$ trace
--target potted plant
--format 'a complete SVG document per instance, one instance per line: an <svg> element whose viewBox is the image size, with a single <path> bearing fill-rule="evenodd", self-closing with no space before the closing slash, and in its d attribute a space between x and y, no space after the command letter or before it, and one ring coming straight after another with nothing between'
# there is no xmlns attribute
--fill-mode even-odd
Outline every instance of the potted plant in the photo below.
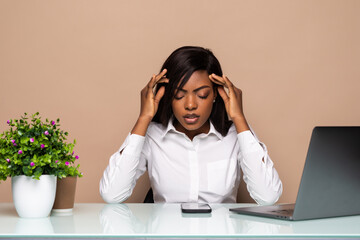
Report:
<svg viewBox="0 0 360 240"><path fill-rule="evenodd" d="M78 157L74 155L73 149L76 142L70 143L66 142L68 134L59 128L60 118L53 122L47 119L43 122L37 111L29 120L27 113L19 119L11 119L6 122L11 128L0 135L0 179L5 181L7 177L11 177L12 183L12 190L14 205L20 217L48 217L54 203L56 188L57 178L61 179L67 176L71 173L77 176L83 175L78 171L79 165L74 166L74 162Z"/></svg>

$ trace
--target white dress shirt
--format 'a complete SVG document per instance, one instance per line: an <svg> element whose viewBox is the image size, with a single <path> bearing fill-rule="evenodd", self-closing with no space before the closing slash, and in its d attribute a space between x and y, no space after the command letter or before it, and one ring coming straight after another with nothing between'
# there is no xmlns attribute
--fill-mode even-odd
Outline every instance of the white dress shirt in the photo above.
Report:
<svg viewBox="0 0 360 240"><path fill-rule="evenodd" d="M265 145L259 141L253 131L245 131L237 134L235 126L231 126L227 135L223 137L210 122L210 132L196 135L192 141L182 132L177 131L170 120L167 128L158 123L151 122L149 126L145 137L130 133L120 149L110 157L109 163L100 182L100 194L107 203L117 203L125 201L132 193L138 178L147 170L153 191L155 203L164 202L172 202L176 203L185 202L232 203L236 202L237 193L241 177L241 170L250 195L258 204L265 205L274 204L282 194L282 184L269 156Z"/></svg>

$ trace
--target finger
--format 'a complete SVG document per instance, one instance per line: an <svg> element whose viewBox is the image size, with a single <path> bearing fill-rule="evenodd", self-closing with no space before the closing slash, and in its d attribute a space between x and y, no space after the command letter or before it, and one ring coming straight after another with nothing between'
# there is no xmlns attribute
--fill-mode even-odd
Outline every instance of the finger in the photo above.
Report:
<svg viewBox="0 0 360 240"><path fill-rule="evenodd" d="M223 83L224 86L228 88L233 88L234 86L231 81L227 78L228 77L224 75L221 77L215 74L212 74L212 75L214 78L215 79Z"/></svg>
<svg viewBox="0 0 360 240"><path fill-rule="evenodd" d="M221 96L225 104L226 103L229 101L229 97L226 92L223 86L217 88L220 96Z"/></svg>
<svg viewBox="0 0 360 240"><path fill-rule="evenodd" d="M211 76L213 75L209 75L209 79L214 83L222 86L224 85L224 83L219 81L216 79Z"/></svg>
<svg viewBox="0 0 360 240"><path fill-rule="evenodd" d="M160 79L159 81L155 83L154 88L153 86L152 91L155 95L156 89L157 84L165 83L165 84L169 83L169 79L165 78Z"/></svg>
<svg viewBox="0 0 360 240"><path fill-rule="evenodd" d="M164 86L160 87L160 88L155 96L154 101L157 103L159 103L165 92L165 87Z"/></svg>
<svg viewBox="0 0 360 240"><path fill-rule="evenodd" d="M169 83L169 79L165 78L164 78L160 79L160 80L156 82L156 84L165 83Z"/></svg>
<svg viewBox="0 0 360 240"><path fill-rule="evenodd" d="M166 78L165 75L167 71L167 69L165 69L157 75L154 74L148 85L148 88L154 88L159 82L160 81L165 78Z"/></svg>
<svg viewBox="0 0 360 240"><path fill-rule="evenodd" d="M225 80L221 77L213 73L212 75L211 73L212 78L216 80L221 83L223 83L220 85L225 85L227 88Z"/></svg>
<svg viewBox="0 0 360 240"><path fill-rule="evenodd" d="M154 73L151 79L148 84L148 88L153 88L156 84L156 82L163 78L167 71L167 69L163 69L160 73L156 75Z"/></svg>
<svg viewBox="0 0 360 240"><path fill-rule="evenodd" d="M222 79L225 81L226 85L228 85L230 88L230 86L233 87L233 85L231 81L229 80L227 76L223 75Z"/></svg>
<svg viewBox="0 0 360 240"><path fill-rule="evenodd" d="M153 75L147 86L147 87L152 89L155 84L156 79L156 75L154 73Z"/></svg>
<svg viewBox="0 0 360 240"><path fill-rule="evenodd" d="M156 77L157 81L164 77L167 72L167 69L163 69L160 73L156 75Z"/></svg>
<svg viewBox="0 0 360 240"><path fill-rule="evenodd" d="M156 80L154 85L158 84L159 83L166 82L164 81L169 81L169 79L165 76L164 76L160 78L156 78L158 79Z"/></svg>
<svg viewBox="0 0 360 240"><path fill-rule="evenodd" d="M230 98L235 97L236 99L236 94L234 90L234 86L230 80L224 75L221 77L215 74L212 74L212 77L218 81L222 82L222 84L225 88L226 87L228 95Z"/></svg>
<svg viewBox="0 0 360 240"><path fill-rule="evenodd" d="M230 98L232 95L236 97L236 93L234 87L234 86L230 80L224 75L223 74L222 80L223 78L225 82L227 87L228 87L229 91Z"/></svg>

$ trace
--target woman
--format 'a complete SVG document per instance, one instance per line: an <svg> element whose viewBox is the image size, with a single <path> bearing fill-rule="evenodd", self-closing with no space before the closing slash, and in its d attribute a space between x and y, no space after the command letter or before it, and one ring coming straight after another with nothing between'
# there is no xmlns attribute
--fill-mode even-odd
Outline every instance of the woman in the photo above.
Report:
<svg viewBox="0 0 360 240"><path fill-rule="evenodd" d="M106 202L115 203L125 201L131 194L139 177L147 170L148 171L155 202L198 202L221 203L235 203L242 170L247 187L251 197L259 204L272 204L276 202L282 193L282 184L269 156L265 145L259 141L248 125L242 109L242 92L232 84L228 78L222 74L220 63L210 50L199 47L181 47L173 52L164 63L160 73L152 77L150 81L141 92L141 109L139 117L131 132L119 150L112 156L100 182L100 194Z"/></svg>

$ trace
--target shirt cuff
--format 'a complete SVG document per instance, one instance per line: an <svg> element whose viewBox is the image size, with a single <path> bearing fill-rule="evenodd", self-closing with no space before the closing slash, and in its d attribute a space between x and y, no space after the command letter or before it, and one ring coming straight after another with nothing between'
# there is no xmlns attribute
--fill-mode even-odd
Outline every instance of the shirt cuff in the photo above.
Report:
<svg viewBox="0 0 360 240"><path fill-rule="evenodd" d="M143 146L145 141L145 138L146 137L135 134L130 134L129 132L129 134L125 140L124 144L120 147L119 152L119 154L122 150L122 154L127 155L131 155L137 157L139 157L141 154Z"/></svg>
<svg viewBox="0 0 360 240"><path fill-rule="evenodd" d="M261 146L257 139L254 136L250 130L247 130L237 134L241 153L242 152L253 152L261 150L262 151L264 150Z"/></svg>

